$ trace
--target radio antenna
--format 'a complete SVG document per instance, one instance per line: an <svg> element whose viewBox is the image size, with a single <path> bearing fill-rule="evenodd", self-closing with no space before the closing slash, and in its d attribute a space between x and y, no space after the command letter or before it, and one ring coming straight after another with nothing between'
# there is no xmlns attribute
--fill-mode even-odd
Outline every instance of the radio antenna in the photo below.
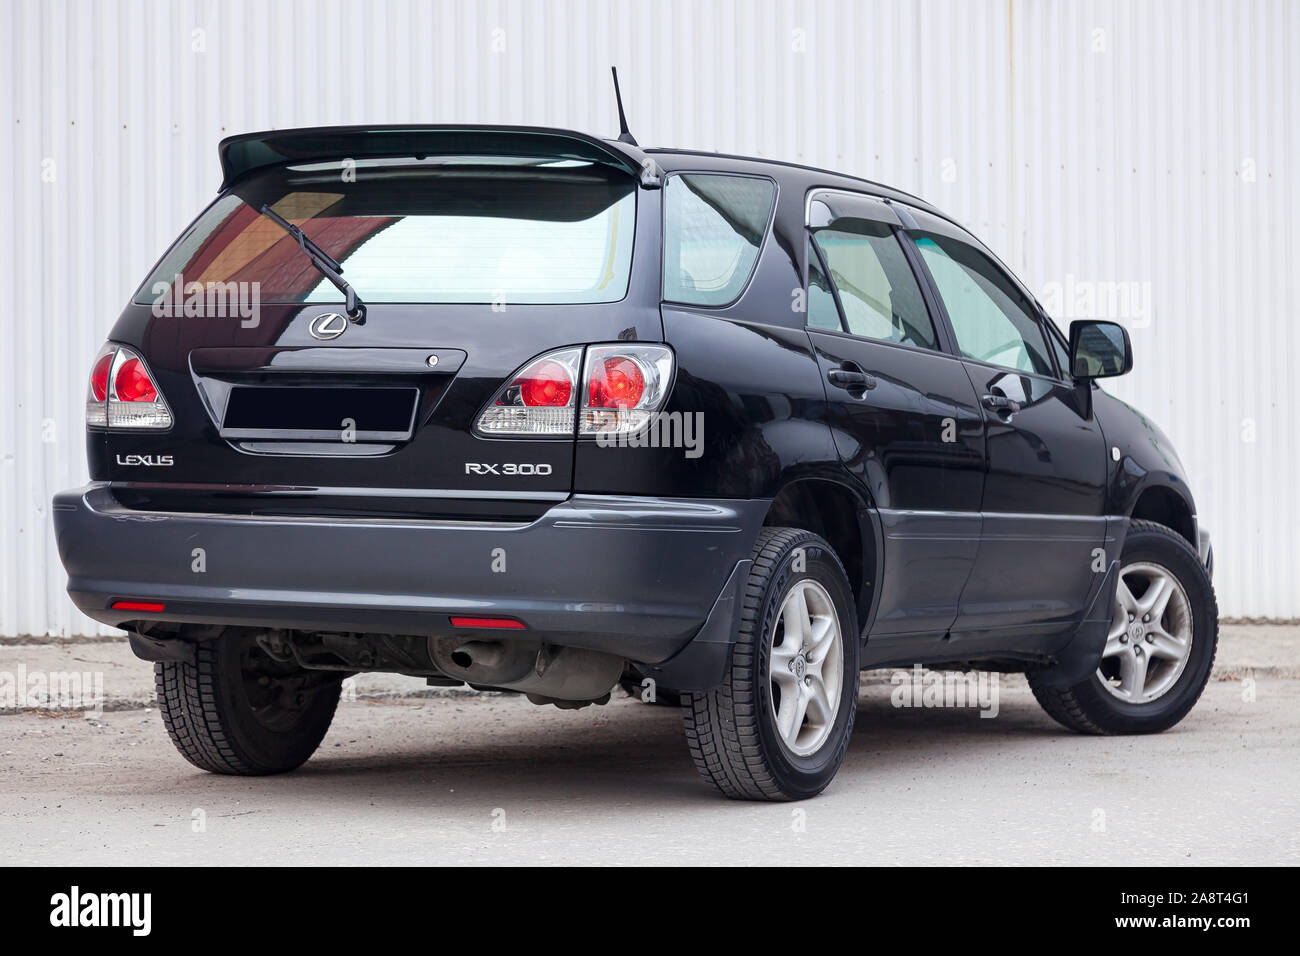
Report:
<svg viewBox="0 0 1300 956"><path fill-rule="evenodd" d="M615 94L620 126L620 133L618 140L634 146L639 145L629 130L623 106L616 67L611 66Z"/></svg>

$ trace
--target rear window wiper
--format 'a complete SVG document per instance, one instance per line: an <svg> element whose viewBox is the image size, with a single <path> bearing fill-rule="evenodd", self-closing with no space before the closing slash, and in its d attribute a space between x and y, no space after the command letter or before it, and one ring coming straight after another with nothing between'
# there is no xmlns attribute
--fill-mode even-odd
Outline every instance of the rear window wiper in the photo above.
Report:
<svg viewBox="0 0 1300 956"><path fill-rule="evenodd" d="M296 239L303 252L309 259L315 268L345 296L347 317L356 324L364 324L366 311L364 304L352 286L342 277L343 267L306 235L301 228L285 219L273 211L268 204L264 204L259 211L265 215Z"/></svg>

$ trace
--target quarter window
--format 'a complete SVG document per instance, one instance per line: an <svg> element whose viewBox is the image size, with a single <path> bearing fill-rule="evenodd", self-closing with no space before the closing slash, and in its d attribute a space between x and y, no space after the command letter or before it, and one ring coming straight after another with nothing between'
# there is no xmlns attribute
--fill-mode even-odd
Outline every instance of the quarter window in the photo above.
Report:
<svg viewBox="0 0 1300 956"><path fill-rule="evenodd" d="M768 227L776 192L775 184L767 179L715 174L682 174L669 177L664 192L664 259L663 298L668 301L711 306L727 305L739 296L752 273Z"/></svg>

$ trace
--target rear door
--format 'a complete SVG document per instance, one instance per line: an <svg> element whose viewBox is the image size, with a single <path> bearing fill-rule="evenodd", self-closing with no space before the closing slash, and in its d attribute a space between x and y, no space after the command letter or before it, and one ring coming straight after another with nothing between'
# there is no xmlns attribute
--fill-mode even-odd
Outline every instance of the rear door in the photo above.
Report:
<svg viewBox="0 0 1300 956"><path fill-rule="evenodd" d="M1093 551L1104 544L1104 486L1107 465L1104 438L1085 398L1060 373L1040 314L1030 297L975 239L954 225L920 210L913 211L916 228L908 230L940 299L962 363L978 396L986 426L987 470L981 504L983 527L977 562L963 594L953 636L983 630L1003 635L1056 631L1081 612L1099 574Z"/></svg>
<svg viewBox="0 0 1300 956"><path fill-rule="evenodd" d="M163 435L115 430L104 434L102 474L120 483L123 498L142 507L278 513L420 515L528 518L571 493L574 446L572 427L526 434L492 434L476 426L481 413L524 366L552 350L617 339L659 341L657 211L637 210L647 194L628 173L597 163L480 157L443 161L417 157L366 164L317 163L254 174L223 195L178 242L123 315L112 336L143 354L173 412L175 426ZM265 202L335 258L367 307L364 325L327 317L343 311L341 295L312 266L295 241L259 210Z"/></svg>
<svg viewBox="0 0 1300 956"><path fill-rule="evenodd" d="M900 222L890 206L868 196L820 191L809 202L809 285L806 323L826 382L829 418L840 456L871 492L885 528L883 574L872 635L945 632L956 617L960 594L970 573L978 547L984 460L983 424L974 390L959 361L946 352L898 233Z"/></svg>

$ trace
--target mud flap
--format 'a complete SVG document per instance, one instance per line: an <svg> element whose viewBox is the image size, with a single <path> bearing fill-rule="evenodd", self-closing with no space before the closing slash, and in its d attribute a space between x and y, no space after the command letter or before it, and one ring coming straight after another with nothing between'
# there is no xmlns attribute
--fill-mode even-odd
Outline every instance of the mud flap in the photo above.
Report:
<svg viewBox="0 0 1300 956"><path fill-rule="evenodd" d="M672 657L658 664L638 664L637 670L663 688L674 691L704 692L711 689L722 681L730 662L732 645L736 642L740 589L748 577L752 561L744 558L736 564L704 623L693 639Z"/></svg>
<svg viewBox="0 0 1300 956"><path fill-rule="evenodd" d="M1113 600L1119 577L1120 564L1118 559L1113 559L1100 585L1074 634L1067 644L1056 653L1054 663L1036 672L1041 685L1058 688L1072 686L1081 682L1096 670L1100 663L1111 621Z"/></svg>

